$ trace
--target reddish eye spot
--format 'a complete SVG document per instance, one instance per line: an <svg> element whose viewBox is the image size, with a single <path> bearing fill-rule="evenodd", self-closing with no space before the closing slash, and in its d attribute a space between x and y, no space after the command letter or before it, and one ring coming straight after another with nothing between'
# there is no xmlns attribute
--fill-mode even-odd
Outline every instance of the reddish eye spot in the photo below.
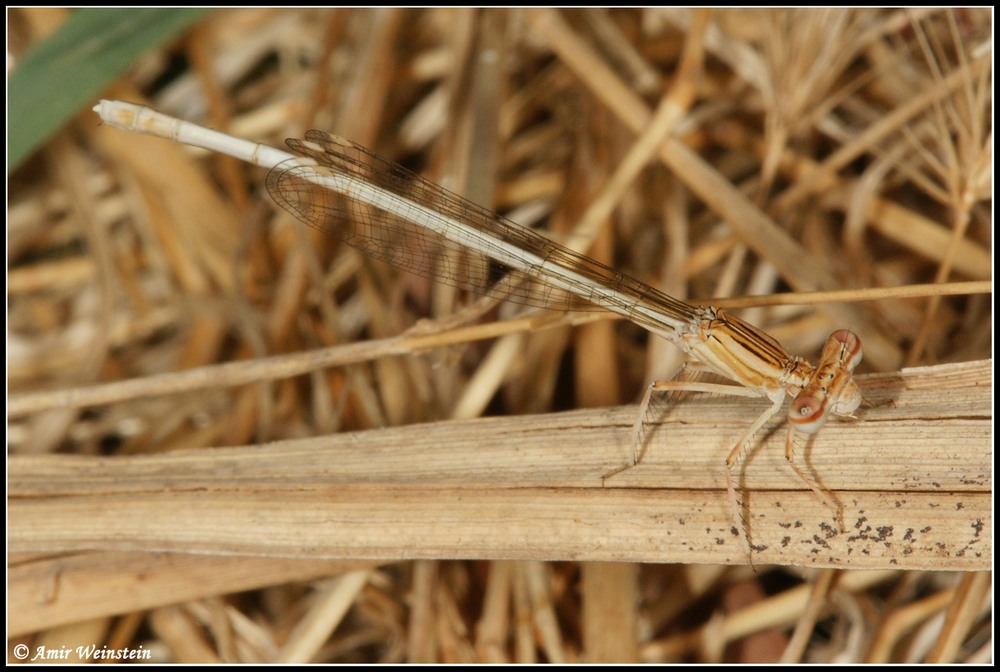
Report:
<svg viewBox="0 0 1000 672"><path fill-rule="evenodd" d="M840 359L848 371L853 371L856 366L861 362L863 355L862 345L859 337L851 331L844 329L834 331L829 338L842 344L842 353Z"/></svg>
<svg viewBox="0 0 1000 672"><path fill-rule="evenodd" d="M791 404L788 419L797 429L808 434L812 434L818 431L824 423L828 414L826 406L817 398L809 395L799 395Z"/></svg>

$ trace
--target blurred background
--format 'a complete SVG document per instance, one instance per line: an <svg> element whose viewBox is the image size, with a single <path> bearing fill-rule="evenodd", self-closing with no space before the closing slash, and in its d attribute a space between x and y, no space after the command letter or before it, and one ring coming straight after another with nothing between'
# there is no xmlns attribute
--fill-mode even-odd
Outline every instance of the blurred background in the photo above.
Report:
<svg viewBox="0 0 1000 672"><path fill-rule="evenodd" d="M400 357L381 357L238 385L206 383L193 393L171 394L155 375L395 336L417 325L448 325L475 297L371 260L318 231L302 229L266 195L264 170L160 140L103 128L90 108L101 98L121 99L276 147L314 127L348 138L462 195L682 299L701 304L715 297L985 280L992 278L992 10L849 10L655 10L336 9L136 10L8 9L8 395L135 380L135 393L109 403L50 409L8 418L8 455L120 456L249 444L482 415L512 415L636 403L649 381L669 374L682 361L678 349L625 322L607 320L519 335L514 348L483 339ZM425 560L385 564L294 561L238 570L217 559L183 603L161 594L18 629L18 611L8 609L8 644L74 641L145 648L163 662L842 662L991 661L991 613L989 576L951 572L875 572L851 579L830 570L571 562ZM739 313L795 353L813 360L830 331L847 325L865 341L864 372L991 357L992 298L982 294L750 309ZM23 572L59 576L54 557L8 557ZM645 169L623 184L612 179L627 159L646 148ZM96 582L122 555L110 540L106 554L91 554ZM176 554L157 576L190 571L198 557ZM482 321L503 320L521 306L489 308ZM817 607L807 596L824 581L830 598ZM302 633L318 621L331 624L305 644ZM705 165L726 189L700 177ZM234 584L212 577L243 572Z"/></svg>

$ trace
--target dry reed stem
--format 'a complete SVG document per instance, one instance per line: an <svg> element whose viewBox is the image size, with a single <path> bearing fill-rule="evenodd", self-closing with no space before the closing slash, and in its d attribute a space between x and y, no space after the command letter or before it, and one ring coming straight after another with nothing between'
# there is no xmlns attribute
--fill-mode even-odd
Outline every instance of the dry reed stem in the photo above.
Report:
<svg viewBox="0 0 1000 672"><path fill-rule="evenodd" d="M13 457L9 462L9 549L16 552L67 552L106 549L348 559L379 558L488 557L744 563L723 501L722 456L728 440L756 411L730 400L693 399L670 411L656 428L640 466L612 475L627 461L627 430L634 418L634 408L426 425L244 447L128 458ZM977 366L943 366L896 376L873 377L863 388L872 406L858 423L832 423L813 445L806 462L845 507L846 534L836 534L821 501L795 484L782 460L780 421L762 430L762 444L744 467L740 480L749 492L749 518L756 562L840 567L981 569L992 563L989 461L989 362Z"/></svg>
<svg viewBox="0 0 1000 672"><path fill-rule="evenodd" d="M9 623L8 636L16 636L57 626L104 616L136 612L164 605L295 581L308 581L375 564L370 561L341 561L193 555L170 553L121 553L113 551L30 557L12 556L9 564L8 587L8 607L15 616Z"/></svg>

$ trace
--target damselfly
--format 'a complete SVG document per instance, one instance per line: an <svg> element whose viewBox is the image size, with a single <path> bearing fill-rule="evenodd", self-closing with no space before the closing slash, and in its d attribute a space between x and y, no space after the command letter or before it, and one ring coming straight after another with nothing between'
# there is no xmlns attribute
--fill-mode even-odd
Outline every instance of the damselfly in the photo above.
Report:
<svg viewBox="0 0 1000 672"><path fill-rule="evenodd" d="M788 353L776 340L748 323L720 309L690 305L510 221L342 138L316 130L286 142L295 154L220 133L142 107L117 101L103 101L93 109L110 125L223 153L268 169L267 190L282 207L310 226L335 236L373 256L403 268L458 286L500 295L535 305L550 306L569 297L620 315L675 344L694 358L693 368L706 369L738 383L741 387L681 380L653 383L645 394L632 436L632 463L638 463L642 428L651 394L657 391L698 391L767 399L772 403L733 444L725 462L728 495L734 523L742 522L732 471L742 449L791 396L785 457L798 477L828 504L837 507L831 496L794 463L795 433L815 434L831 414L850 416L860 405L861 393L851 375L863 356L859 337L847 330L837 330L829 337L817 367ZM746 528L742 523L744 544L749 544Z"/></svg>

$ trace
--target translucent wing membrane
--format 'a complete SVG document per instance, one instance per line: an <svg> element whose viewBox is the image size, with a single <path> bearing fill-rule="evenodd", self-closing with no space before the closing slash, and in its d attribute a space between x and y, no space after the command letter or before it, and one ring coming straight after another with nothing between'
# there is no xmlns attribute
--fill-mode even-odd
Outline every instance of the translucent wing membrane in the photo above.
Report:
<svg viewBox="0 0 1000 672"><path fill-rule="evenodd" d="M616 312L658 333L671 333L692 321L696 309L612 269L556 243L344 139L319 131L308 131L305 140L288 139L290 149L316 162L290 158L271 169L265 184L274 201L307 224L394 266L473 292L540 307L585 310L600 308Z"/></svg>

